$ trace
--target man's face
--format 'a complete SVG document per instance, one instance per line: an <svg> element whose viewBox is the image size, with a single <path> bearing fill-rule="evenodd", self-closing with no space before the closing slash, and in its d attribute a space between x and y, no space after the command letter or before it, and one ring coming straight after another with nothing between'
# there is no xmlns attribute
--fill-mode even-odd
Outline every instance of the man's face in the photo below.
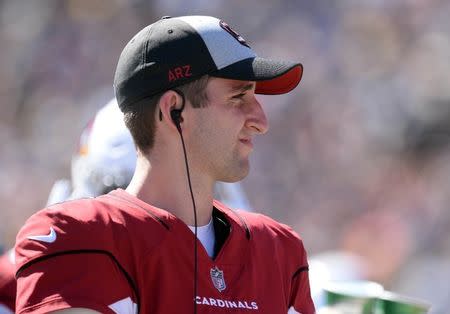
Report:
<svg viewBox="0 0 450 314"><path fill-rule="evenodd" d="M249 173L249 156L253 148L252 138L256 135L265 133L268 128L266 116L260 104L255 97L255 82L231 80L211 77L205 90L209 101L205 107L191 109L186 121L190 121L191 135L187 146L190 151L188 155L192 156L190 162L198 171L210 176L215 181L235 182L244 178Z"/></svg>

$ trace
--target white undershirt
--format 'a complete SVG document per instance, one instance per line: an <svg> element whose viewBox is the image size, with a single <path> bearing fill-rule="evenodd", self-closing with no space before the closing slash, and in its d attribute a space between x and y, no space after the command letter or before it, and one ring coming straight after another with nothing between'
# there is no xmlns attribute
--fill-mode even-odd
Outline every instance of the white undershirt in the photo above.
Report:
<svg viewBox="0 0 450 314"><path fill-rule="evenodd" d="M197 226L197 237L200 241L209 256L212 257L214 256L215 234L214 230L214 226L212 218L211 218L210 222L206 225L202 226ZM195 232L195 226L191 226L187 225L194 234Z"/></svg>

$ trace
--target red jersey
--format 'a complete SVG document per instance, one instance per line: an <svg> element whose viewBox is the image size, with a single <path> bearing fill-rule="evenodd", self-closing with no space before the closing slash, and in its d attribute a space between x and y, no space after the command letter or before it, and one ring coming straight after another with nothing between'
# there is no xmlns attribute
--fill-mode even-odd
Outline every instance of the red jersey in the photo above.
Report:
<svg viewBox="0 0 450 314"><path fill-rule="evenodd" d="M15 309L16 281L14 274L15 273L14 256L14 251L10 250L0 256L0 314L7 313L13 313Z"/></svg>
<svg viewBox="0 0 450 314"><path fill-rule="evenodd" d="M210 258L198 239L197 295L194 299L194 235L185 223L167 211L154 207L119 189L100 197L61 203L40 211L28 220L17 236L16 246L18 298L16 304L17 313L42 313L70 307L89 308L104 313L193 313L195 299L198 313L247 313L286 314L291 307L301 314L311 314L315 311L310 294L306 254L301 240L290 228L260 214L233 211L214 200L213 220L216 232L216 243L217 249L214 258Z"/></svg>

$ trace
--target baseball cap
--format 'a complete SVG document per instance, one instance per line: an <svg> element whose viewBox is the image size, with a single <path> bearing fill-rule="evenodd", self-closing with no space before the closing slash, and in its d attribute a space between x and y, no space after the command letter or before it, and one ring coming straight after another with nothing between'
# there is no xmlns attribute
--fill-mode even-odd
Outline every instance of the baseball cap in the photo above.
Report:
<svg viewBox="0 0 450 314"><path fill-rule="evenodd" d="M138 101L194 80L206 74L216 77L239 80L256 81L256 93L272 95L287 93L296 87L302 78L303 66L297 62L283 61L261 58L252 50L244 38L223 21L211 16L182 16L180 17L165 17L141 30L127 43L119 58L114 79L114 87L119 107L124 111Z"/></svg>

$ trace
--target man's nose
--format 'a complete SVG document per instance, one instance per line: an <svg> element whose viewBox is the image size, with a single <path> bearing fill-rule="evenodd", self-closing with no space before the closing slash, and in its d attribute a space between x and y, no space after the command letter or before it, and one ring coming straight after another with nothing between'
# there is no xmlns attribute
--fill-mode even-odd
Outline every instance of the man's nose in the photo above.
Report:
<svg viewBox="0 0 450 314"><path fill-rule="evenodd" d="M250 128L255 134L265 134L268 130L268 123L266 115L261 105L257 99L255 98L253 103L251 107L252 109L249 113L249 117L246 122L246 127Z"/></svg>

